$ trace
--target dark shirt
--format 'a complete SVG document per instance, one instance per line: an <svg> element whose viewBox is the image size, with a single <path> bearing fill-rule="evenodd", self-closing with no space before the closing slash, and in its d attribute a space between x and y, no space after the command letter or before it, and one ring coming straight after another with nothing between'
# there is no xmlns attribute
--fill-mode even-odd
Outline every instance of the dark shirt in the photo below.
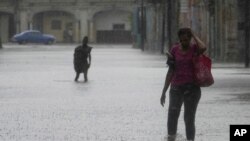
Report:
<svg viewBox="0 0 250 141"><path fill-rule="evenodd" d="M181 45L179 44L177 44L173 46L170 53L173 55L174 59L174 74L170 84L175 86L184 84L189 83L193 83L194 81L194 69L192 60L195 53L196 51L197 53L198 46L195 44L190 45L190 46L187 52L185 53L184 54L181 50Z"/></svg>
<svg viewBox="0 0 250 141"><path fill-rule="evenodd" d="M88 58L90 55L90 53L92 49L92 47L90 47L86 45L87 46L82 47L84 46L78 46L75 48L74 55L74 63L75 71L78 72L82 72L87 69L88 69L89 65Z"/></svg>

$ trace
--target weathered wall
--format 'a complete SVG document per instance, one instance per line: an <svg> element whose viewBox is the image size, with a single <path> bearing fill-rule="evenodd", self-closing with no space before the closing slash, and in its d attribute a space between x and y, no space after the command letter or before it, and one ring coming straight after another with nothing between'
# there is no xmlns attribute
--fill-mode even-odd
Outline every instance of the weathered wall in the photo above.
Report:
<svg viewBox="0 0 250 141"><path fill-rule="evenodd" d="M166 21L166 29L165 40L166 44L164 52L170 47L170 45L177 41L176 34L179 27L191 27L195 34L199 36L205 43L208 47L207 53L215 60L225 62L233 62L241 60L242 56L242 52L244 49L244 32L244 28L238 29L243 25L244 21L242 14L244 13L241 6L238 5L237 0L179 0L177 1L169 0L166 6L169 9L165 11L167 16L165 17ZM156 50L160 51L161 47L162 29L162 25L163 21L161 7L154 4L149 6L147 16L146 26L147 36L146 44L147 50ZM238 11L242 13L240 15ZM153 27L156 25L156 28Z"/></svg>
<svg viewBox="0 0 250 141"><path fill-rule="evenodd" d="M8 35L9 31L8 33L9 26L8 28L9 24L8 26L9 16L5 15L1 15L3 16L0 16L0 33L1 41L4 42L8 41L8 39L9 33Z"/></svg>
<svg viewBox="0 0 250 141"><path fill-rule="evenodd" d="M63 24L69 22L69 19L73 24L73 29L74 41L80 42L83 36L89 36L91 41L95 41L95 24L93 23L94 19L93 18L95 14L101 11L118 10L124 10L132 13L132 11L134 4L134 0L118 0L114 1L106 0L94 0L96 1L84 0L79 1L73 0L28 0L16 1L16 3L12 0L7 1L5 0L0 0L0 11L9 11L13 14L15 18L13 27L16 29L16 33L18 33L28 29L34 29L34 16L39 13L45 13L49 11L54 12L65 12L73 15L69 18L63 18L65 17L60 18L62 24L62 28L60 30L56 31L50 28L51 21L58 19L60 17L51 17L48 15L43 18L43 26L44 32L55 34L57 37L59 42L63 40L62 33L65 28ZM129 29L130 24L126 20L126 29Z"/></svg>

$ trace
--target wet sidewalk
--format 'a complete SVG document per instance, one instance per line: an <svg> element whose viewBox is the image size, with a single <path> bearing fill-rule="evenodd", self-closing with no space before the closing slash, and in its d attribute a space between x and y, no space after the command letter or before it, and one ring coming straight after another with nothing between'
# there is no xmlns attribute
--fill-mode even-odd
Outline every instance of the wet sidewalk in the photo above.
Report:
<svg viewBox="0 0 250 141"><path fill-rule="evenodd" d="M11 45L0 51L0 140L7 141L109 141L162 141L166 134L167 112L168 98L166 101L166 107L162 108L160 104L160 97L164 82L165 77L167 70L165 57L161 56L144 53L139 50L130 48L129 46L115 46L109 47L95 45L92 54L93 63L89 71L89 82L84 84L82 74L78 83L74 83L73 56L73 46L42 46L33 45L25 47ZM250 86L249 88L250 80L249 69L229 67L226 68L216 67L212 70L215 78L215 83L212 87L206 88L202 88L202 97L197 111L196 128L196 141L229 141L229 124L249 124L250 112ZM179 119L178 134L178 141L184 140L185 134L183 118L183 110Z"/></svg>

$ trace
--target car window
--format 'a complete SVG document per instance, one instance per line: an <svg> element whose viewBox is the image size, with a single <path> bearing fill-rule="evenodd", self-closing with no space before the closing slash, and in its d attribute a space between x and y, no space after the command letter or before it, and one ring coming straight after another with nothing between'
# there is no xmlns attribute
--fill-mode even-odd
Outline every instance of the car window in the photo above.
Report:
<svg viewBox="0 0 250 141"><path fill-rule="evenodd" d="M32 32L33 37L34 36L38 36L42 34L39 32Z"/></svg>
<svg viewBox="0 0 250 141"><path fill-rule="evenodd" d="M32 34L30 32L27 32L22 35L29 36Z"/></svg>
<svg viewBox="0 0 250 141"><path fill-rule="evenodd" d="M24 32L22 33L21 34L21 35L25 35L25 36L29 35L29 32Z"/></svg>

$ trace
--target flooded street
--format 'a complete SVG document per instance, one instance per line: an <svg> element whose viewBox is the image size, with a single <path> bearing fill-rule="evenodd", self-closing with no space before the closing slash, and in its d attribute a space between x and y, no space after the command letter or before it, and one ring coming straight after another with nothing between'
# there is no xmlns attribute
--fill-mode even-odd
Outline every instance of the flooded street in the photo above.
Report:
<svg viewBox="0 0 250 141"><path fill-rule="evenodd" d="M92 65L89 71L89 82L84 83L82 73L78 83L74 82L75 73L73 67L73 53L75 45L53 45L49 46L41 45L23 45L7 44L0 52L0 140L7 141L108 141L162 141L167 132L166 126L167 122L167 117L168 97L167 97L165 109L160 106L160 98L167 70L165 57L158 54L149 54L137 49L133 49L128 45L93 45L92 56ZM196 141L229 141L229 125L234 124L249 124L250 114L250 69L238 68L216 67L212 70L215 80L215 84L207 88L202 88L202 95L200 103L198 107L196 119ZM182 141L185 136L183 110L179 119L178 132L179 134L178 141Z"/></svg>

